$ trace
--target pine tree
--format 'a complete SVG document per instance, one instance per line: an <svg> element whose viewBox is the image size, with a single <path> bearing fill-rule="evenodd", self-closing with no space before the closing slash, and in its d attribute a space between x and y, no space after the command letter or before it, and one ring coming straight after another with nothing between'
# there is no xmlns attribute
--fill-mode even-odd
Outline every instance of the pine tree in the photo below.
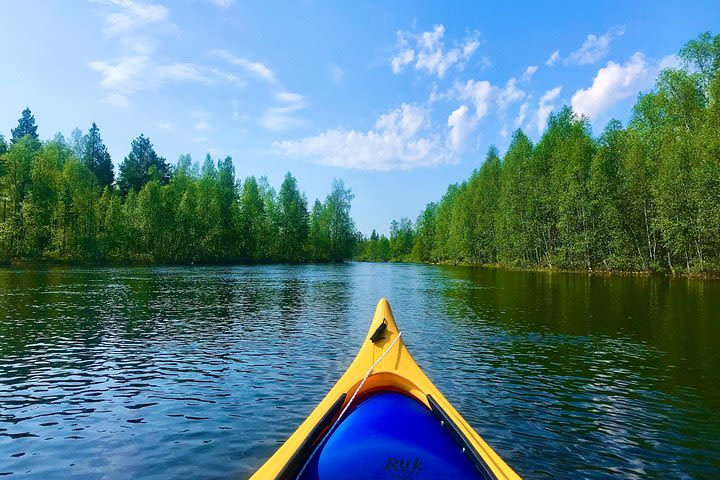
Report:
<svg viewBox="0 0 720 480"><path fill-rule="evenodd" d="M96 177L101 188L102 187L111 186L114 181L114 174L112 161L106 147L103 143L101 138L99 129L94 121L84 143L84 148L82 158L84 164Z"/></svg>
<svg viewBox="0 0 720 480"><path fill-rule="evenodd" d="M11 130L12 135L11 142L13 144L17 143L22 138L26 135L29 135L33 140L38 141L37 126L35 123L35 119L28 107L22 111L21 116L18 121L18 126L14 129Z"/></svg>
<svg viewBox="0 0 720 480"><path fill-rule="evenodd" d="M170 176L170 168L164 158L158 156L154 149L150 139L141 134L139 137L132 141L130 153L125 158L120 166L120 174L118 180L118 185L122 194L125 195L131 190L140 191L143 186L151 180L149 173L150 168L155 166L163 184L168 183Z"/></svg>

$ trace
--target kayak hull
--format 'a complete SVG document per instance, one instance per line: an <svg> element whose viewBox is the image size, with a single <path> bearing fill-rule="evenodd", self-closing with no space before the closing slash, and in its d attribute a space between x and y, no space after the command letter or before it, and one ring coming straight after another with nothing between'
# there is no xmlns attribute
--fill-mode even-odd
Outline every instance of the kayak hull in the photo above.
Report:
<svg viewBox="0 0 720 480"><path fill-rule="evenodd" d="M436 388L413 359L402 338L387 300L382 298L377 306L367 337L352 364L304 422L254 475L251 479L320 478L378 478L405 478L409 480L420 480L426 478L465 478L518 479L517 475L469 425ZM338 418L345 408L342 418Z"/></svg>

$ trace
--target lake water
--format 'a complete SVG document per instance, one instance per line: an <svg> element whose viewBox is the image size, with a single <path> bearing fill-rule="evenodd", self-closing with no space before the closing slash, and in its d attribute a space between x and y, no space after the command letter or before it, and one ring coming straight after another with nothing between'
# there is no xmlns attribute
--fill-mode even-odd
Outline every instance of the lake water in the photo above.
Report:
<svg viewBox="0 0 720 480"><path fill-rule="evenodd" d="M409 349L430 378L479 433L519 474L528 478L720 478L720 281L517 272L467 267L354 263L345 265L142 268L63 268L0 270L0 474L10 478L243 478L249 476L303 420L347 367L361 344L379 297L388 296Z"/></svg>

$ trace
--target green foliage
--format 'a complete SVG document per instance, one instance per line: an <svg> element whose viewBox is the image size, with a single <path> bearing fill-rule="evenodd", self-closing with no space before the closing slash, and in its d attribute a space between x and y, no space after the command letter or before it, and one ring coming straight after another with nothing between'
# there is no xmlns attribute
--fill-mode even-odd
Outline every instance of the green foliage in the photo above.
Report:
<svg viewBox="0 0 720 480"><path fill-rule="evenodd" d="M160 175L160 181L164 184L168 183L171 174L170 169L164 158L158 156L154 149L150 139L141 134L139 137L132 141L130 153L125 158L120 166L120 174L118 180L118 184L121 194L126 195L131 190L140 191L145 184L151 181L150 168L155 166L156 174Z"/></svg>
<svg viewBox="0 0 720 480"><path fill-rule="evenodd" d="M102 141L98 126L93 122L87 136L82 144L82 160L85 165L95 176L100 187L104 187L111 186L114 182L114 173L112 161L106 147Z"/></svg>
<svg viewBox="0 0 720 480"><path fill-rule="evenodd" d="M389 243L390 251L390 259L394 261L407 261L411 260L411 253L413 248L414 238L414 231L412 221L408 218L403 218L398 221L391 222Z"/></svg>
<svg viewBox="0 0 720 480"><path fill-rule="evenodd" d="M407 219L391 223L390 260L469 262L580 269L710 272L720 272L720 36L706 33L689 42L679 53L684 69L667 69L659 74L654 90L637 98L628 127L613 119L598 138L592 138L587 119L577 117L568 106L549 116L548 126L535 146L522 131L516 131L502 161L492 146L482 166L464 183L452 185L438 203L429 204L412 226ZM376 234L358 245L357 259L378 259Z"/></svg>
<svg viewBox="0 0 720 480"><path fill-rule="evenodd" d="M296 179L288 172L285 177L277 197L276 219L278 230L278 256L281 261L290 262L297 262L302 258L303 252L297 247L305 244L308 236L308 220L307 201L298 189Z"/></svg>
<svg viewBox="0 0 720 480"><path fill-rule="evenodd" d="M28 107L21 114L21 116L18 121L18 126L11 130L11 143L14 144L18 143L23 137L28 136L33 140L32 145L36 146L38 141L37 126L35 123L35 119Z"/></svg>
<svg viewBox="0 0 720 480"><path fill-rule="evenodd" d="M69 145L61 136L42 144L30 135L24 135L0 154L0 260L38 258L95 261L180 263L191 262L255 262L346 261L353 255L356 233L350 214L352 194L340 181L335 181L325 203L315 202L312 216L308 215L305 195L299 191L296 179L289 172L277 195L264 176L259 182L251 176L242 183L236 180L232 157L216 161L208 154L200 170L189 155L181 155L173 172L155 152L149 140L142 136L135 140L116 187L105 169L113 167L94 123L86 137L79 133Z"/></svg>

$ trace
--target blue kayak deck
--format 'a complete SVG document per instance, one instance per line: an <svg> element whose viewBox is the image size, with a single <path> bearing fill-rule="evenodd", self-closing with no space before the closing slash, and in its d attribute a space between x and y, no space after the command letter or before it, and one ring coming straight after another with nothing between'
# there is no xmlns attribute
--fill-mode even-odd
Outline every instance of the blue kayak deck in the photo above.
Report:
<svg viewBox="0 0 720 480"><path fill-rule="evenodd" d="M463 453L462 448L427 407L411 397L396 392L381 392L369 396L362 400L350 411L323 445L313 456L302 476L302 480L317 479L396 479L411 480L434 479L479 479L483 477L468 457Z"/></svg>

